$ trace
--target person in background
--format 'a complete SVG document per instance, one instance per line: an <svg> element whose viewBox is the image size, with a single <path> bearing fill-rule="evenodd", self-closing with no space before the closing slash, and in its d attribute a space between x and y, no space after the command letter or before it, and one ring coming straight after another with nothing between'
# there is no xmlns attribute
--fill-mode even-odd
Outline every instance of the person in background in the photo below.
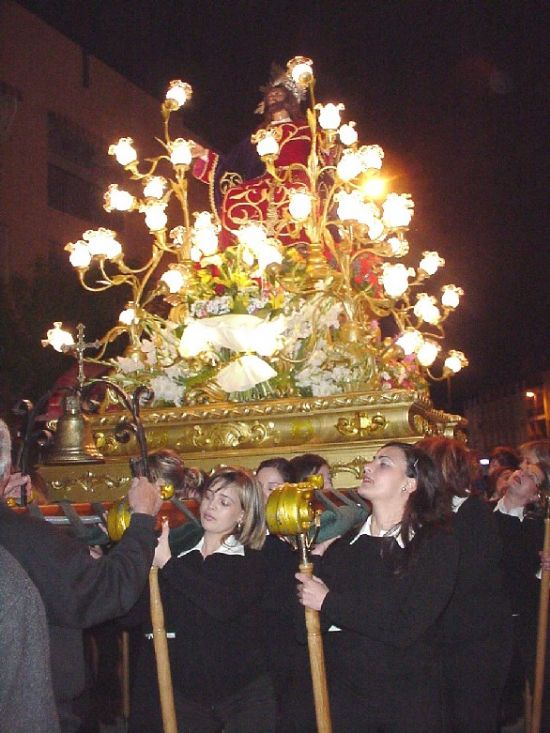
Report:
<svg viewBox="0 0 550 733"><path fill-rule="evenodd" d="M290 462L297 483L305 480L312 475L322 475L324 483L323 489L333 489L331 470L329 463L320 455L311 453L307 453L293 457Z"/></svg>
<svg viewBox="0 0 550 733"><path fill-rule="evenodd" d="M546 471L550 470L550 440L541 439L525 443L520 446L521 464L521 468L525 468L531 464L539 464L545 472Z"/></svg>
<svg viewBox="0 0 550 733"><path fill-rule="evenodd" d="M440 620L438 632L443 669L444 701L449 730L453 733L494 733L497 727L500 700L510 665L512 653L512 637L511 614L504 584L502 569L502 547L497 525L491 509L483 500L471 493L471 462L468 449L459 441L441 437L428 437L416 444L431 456L440 475L439 489L452 514L452 528L459 545L460 554L456 582L451 598Z"/></svg>
<svg viewBox="0 0 550 733"><path fill-rule="evenodd" d="M200 516L204 534L194 547L173 557L168 542L168 528L165 523L155 555L155 564L160 568L159 577L167 630L173 636L170 653L176 713L179 729L188 733L213 733L222 729L227 733L272 733L275 729L275 700L263 643L263 619L261 601L266 581L266 562L262 550L266 535L262 490L254 476L245 469L226 467L216 470L208 479L200 506ZM150 708L155 705L152 689L151 694L143 698L141 707L131 709L130 733L162 731L159 713Z"/></svg>
<svg viewBox="0 0 550 733"><path fill-rule="evenodd" d="M496 505L494 515L497 521L503 544L505 577L513 614L514 646L514 660L503 698L507 718L512 720L521 716L523 706L522 697L526 678L533 691L538 612L540 594L541 556L544 540L544 523L539 501L542 493L549 490L550 470L544 470L542 464L530 463L524 459L524 466L512 474L506 492ZM550 731L550 696L546 693L543 698L542 731ZM545 690L550 690L550 639L549 635L546 655ZM546 567L550 566L550 558L543 558Z"/></svg>
<svg viewBox="0 0 550 733"><path fill-rule="evenodd" d="M266 459L259 464L256 470L256 476L261 485L265 500L267 501L272 490L284 483L295 483L294 471L291 462L282 457L277 457L270 459Z"/></svg>
<svg viewBox="0 0 550 733"><path fill-rule="evenodd" d="M372 733L383 731L394 733L437 733L443 729L437 649L432 641L440 617L449 602L455 585L459 554L458 543L449 529L450 509L439 488L439 475L431 458L419 448L401 443L389 443L378 450L372 462L366 464L359 495L372 503L372 512L359 531L341 538L327 548L328 542L312 551L322 557L312 578L298 572L298 598L304 606L320 611L323 630L328 631L325 644L332 718L334 733ZM295 729L305 732L316 729L312 723Z"/></svg>
<svg viewBox="0 0 550 733"><path fill-rule="evenodd" d="M493 448L489 456L489 461L488 472L489 476L500 468L508 468L514 470L518 468L520 463L520 456L516 450L513 447L504 445Z"/></svg>
<svg viewBox="0 0 550 733"><path fill-rule="evenodd" d="M0 545L0 733L59 733L59 722L55 706L51 677L48 632L45 611L39 592L19 563Z"/></svg>
<svg viewBox="0 0 550 733"><path fill-rule="evenodd" d="M513 473L513 469L504 467L500 467L491 473L491 474L488 478L488 483L489 489L487 498L489 502L499 501L505 493L510 479Z"/></svg>
<svg viewBox="0 0 550 733"><path fill-rule="evenodd" d="M96 559L91 558L87 545L70 537L48 523L23 514L17 514L0 500L0 545L10 552L26 571L39 591L46 610L49 628L52 677L57 710L62 733L72 733L78 731L81 722L73 705L85 686L82 630L127 612L135 602L146 584L155 549L154 519L161 505L159 491L144 478L133 480L128 496L130 506L133 512L130 524L119 543L107 556ZM11 439L6 423L0 421L0 498L7 482L11 465Z"/></svg>

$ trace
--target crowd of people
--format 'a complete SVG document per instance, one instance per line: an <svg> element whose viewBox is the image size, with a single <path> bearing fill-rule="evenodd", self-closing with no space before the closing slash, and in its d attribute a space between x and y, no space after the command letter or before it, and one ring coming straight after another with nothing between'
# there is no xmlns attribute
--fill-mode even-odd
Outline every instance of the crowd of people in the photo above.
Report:
<svg viewBox="0 0 550 733"><path fill-rule="evenodd" d="M492 453L486 477L480 476L478 460L464 443L442 437L429 437L414 445L391 441L366 462L357 494L332 494L333 500L322 502L321 530L313 546L314 576L299 573L297 553L285 538L267 532L264 508L274 488L320 474L330 495L332 477L328 462L316 454L263 460L254 472L238 467L221 467L209 473L190 467L173 451L159 450L149 456L151 481L139 477L144 467L135 460L129 498L133 518L120 543L100 553L48 523L0 504L0 731L7 733L88 733L83 630L111 621L110 628L130 633L130 733L161 733L162 721L152 639L147 579L151 564L157 566L164 612L178 728L186 733L305 733L316 730L303 607L320 612L333 729L335 733L492 733L522 714L525 680L533 690L540 576L550 568L550 557L542 553L544 529L541 500L550 483L550 440L527 443L518 450L502 446ZM171 483L177 502L195 498L199 511L180 527L154 532L154 522L161 505L160 486ZM0 495L13 494L16 482L11 471L11 444L7 426L0 421ZM544 697L542 730L550 730L549 694Z"/></svg>

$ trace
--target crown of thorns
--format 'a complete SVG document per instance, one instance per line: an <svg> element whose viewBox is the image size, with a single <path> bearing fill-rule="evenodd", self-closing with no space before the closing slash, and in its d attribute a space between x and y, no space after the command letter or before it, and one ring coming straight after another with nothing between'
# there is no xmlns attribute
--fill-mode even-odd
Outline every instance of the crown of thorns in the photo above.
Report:
<svg viewBox="0 0 550 733"><path fill-rule="evenodd" d="M259 88L263 96L273 87L282 86L290 92L299 103L305 99L307 91L306 87L298 85L289 73L276 64L272 64L269 82ZM262 114L265 110L265 102L262 100L254 112Z"/></svg>

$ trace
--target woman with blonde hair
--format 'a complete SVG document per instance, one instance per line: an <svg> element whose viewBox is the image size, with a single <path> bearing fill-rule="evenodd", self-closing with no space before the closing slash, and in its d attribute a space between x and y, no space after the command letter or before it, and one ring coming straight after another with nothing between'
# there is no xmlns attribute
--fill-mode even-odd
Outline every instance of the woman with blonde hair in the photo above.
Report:
<svg viewBox="0 0 550 733"><path fill-rule="evenodd" d="M160 568L159 578L167 628L171 637L170 652L176 712L179 729L188 733L215 733L223 728L225 733L269 733L275 729L275 702L272 684L267 673L263 640L263 618L260 605L266 576L266 560L260 551L265 541L266 530L261 486L251 472L241 468L225 467L217 470L208 478L200 505L200 518L204 533L195 546L173 557L168 542L168 527L164 525L153 563ZM130 731L153 731L151 724L132 714Z"/></svg>

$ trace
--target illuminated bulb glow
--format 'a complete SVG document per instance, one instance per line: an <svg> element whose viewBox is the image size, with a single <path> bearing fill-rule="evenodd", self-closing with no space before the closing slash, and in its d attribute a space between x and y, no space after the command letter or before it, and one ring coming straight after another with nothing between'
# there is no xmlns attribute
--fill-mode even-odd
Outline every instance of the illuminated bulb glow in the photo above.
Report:
<svg viewBox="0 0 550 733"><path fill-rule="evenodd" d="M267 243L267 233L262 225L251 223L241 226L237 233L237 238L241 244L253 250L263 246Z"/></svg>
<svg viewBox="0 0 550 733"><path fill-rule="evenodd" d="M287 67L290 72L291 76L295 83L301 86L307 86L313 78L313 74L312 67L313 61L307 57L301 56L296 56L287 63Z"/></svg>
<svg viewBox="0 0 550 733"><path fill-rule="evenodd" d="M297 221L303 221L310 215L312 208L312 201L311 197L307 192L299 191L291 191L289 195L289 207L288 205L289 212L293 219Z"/></svg>
<svg viewBox="0 0 550 733"><path fill-rule="evenodd" d="M373 176L361 184L361 189L365 196L372 199L376 199L381 198L385 194L386 188L386 182L384 179L377 176Z"/></svg>
<svg viewBox="0 0 550 733"><path fill-rule="evenodd" d="M468 361L462 351L451 350L446 358L444 363L444 367L449 371L456 374L463 368L468 365Z"/></svg>
<svg viewBox="0 0 550 733"><path fill-rule="evenodd" d="M348 123L340 126L338 133L340 140L343 145L349 146L353 145L357 142L358 138L358 134L355 128L356 123L353 120Z"/></svg>
<svg viewBox="0 0 550 733"><path fill-rule="evenodd" d="M277 156L279 152L279 143L270 131L266 131L266 134L261 137L257 142L256 147L258 154L262 158L266 156Z"/></svg>
<svg viewBox="0 0 550 733"><path fill-rule="evenodd" d="M357 190L350 193L341 191L334 197L338 202L337 214L338 218L344 221L349 220L362 221L362 223L370 222L369 214L362 199L361 195Z"/></svg>
<svg viewBox="0 0 550 733"><path fill-rule="evenodd" d="M436 325L441 319L441 313L435 302L435 298L425 293L420 293L417 297L417 302L416 302L413 310L415 315L421 320L432 325Z"/></svg>
<svg viewBox="0 0 550 733"><path fill-rule="evenodd" d="M409 225L412 218L414 206L413 202L408 194L400 194L390 193L382 205L383 211L383 220L385 225L389 228L405 227Z"/></svg>
<svg viewBox="0 0 550 733"><path fill-rule="evenodd" d="M384 150L378 145L369 145L367 146L362 146L358 152L360 156L363 167L365 170L374 169L380 170L382 167L382 161L384 157Z"/></svg>
<svg viewBox="0 0 550 733"><path fill-rule="evenodd" d="M135 149L133 146L133 139L129 137L127 138L120 138L116 144L110 146L108 150L108 155L114 155L115 158L120 165L125 166L129 165L137 160L137 154Z"/></svg>
<svg viewBox="0 0 550 733"><path fill-rule="evenodd" d="M406 355L410 355L416 352L421 346L423 342L423 338L420 332L415 329L408 328L397 338L396 342L403 350Z"/></svg>
<svg viewBox="0 0 550 733"><path fill-rule="evenodd" d="M170 104L171 107L176 110L181 108L192 96L192 87L187 83L180 80L174 80L170 82L169 87L166 93L166 99Z"/></svg>
<svg viewBox="0 0 550 733"><path fill-rule="evenodd" d="M439 256L439 254L435 251L426 251L422 253L422 258L419 264L419 269L431 276L436 273L439 268L444 266L445 260Z"/></svg>
<svg viewBox="0 0 550 733"><path fill-rule="evenodd" d="M451 284L443 286L442 291L441 304L446 308L453 309L457 308L460 302L460 299L464 292L461 288Z"/></svg>
<svg viewBox="0 0 550 733"><path fill-rule="evenodd" d="M180 270L176 267L165 272L161 277L161 281L165 283L168 288L169 292L174 294L179 292L184 285L186 280Z"/></svg>
<svg viewBox="0 0 550 733"><path fill-rule="evenodd" d="M120 313L119 318L119 322L125 325L129 326L138 322L135 309L133 306L129 306Z"/></svg>
<svg viewBox="0 0 550 733"><path fill-rule="evenodd" d="M398 298L406 292L409 286L408 282L408 278L414 276L414 270L400 263L396 264L384 263L382 267L382 283L385 291L391 298Z"/></svg>
<svg viewBox="0 0 550 733"><path fill-rule="evenodd" d="M117 184L110 184L107 191L104 195L104 202L105 200L104 208L109 212L113 210L120 211L128 211L133 208L136 199L128 192L119 188Z"/></svg>
<svg viewBox="0 0 550 733"><path fill-rule="evenodd" d="M173 165L178 165L189 166L192 161L191 142L182 138L176 138L170 145L170 159Z"/></svg>
<svg viewBox="0 0 550 733"><path fill-rule="evenodd" d="M122 253L122 246L115 238L115 232L102 227L97 230L88 230L83 234L83 238L88 244L89 253L93 256L102 257L109 259L114 259Z"/></svg>
<svg viewBox="0 0 550 733"><path fill-rule="evenodd" d="M164 194L167 183L166 179L161 176L154 176L149 179L144 187L143 192L145 197L160 199Z"/></svg>
<svg viewBox="0 0 550 733"><path fill-rule="evenodd" d="M418 362L425 367L431 366L435 361L441 349L440 345L432 341L425 340L418 350L417 355Z"/></svg>
<svg viewBox="0 0 550 733"><path fill-rule="evenodd" d="M167 221L167 216L165 212L166 202L160 201L147 201L140 206L140 212L145 214L145 222L150 231L154 232L159 231L165 228Z"/></svg>
<svg viewBox="0 0 550 733"><path fill-rule="evenodd" d="M62 328L62 322L54 322L53 328L48 330L46 339L47 343L53 347L57 352L62 352L74 346L74 340L72 335L67 331Z"/></svg>
<svg viewBox="0 0 550 733"><path fill-rule="evenodd" d="M90 264L92 257L88 247L88 244L82 240L79 240L75 243L69 243L66 248L70 251L69 260L72 266L78 269L86 269Z"/></svg>
<svg viewBox="0 0 550 733"><path fill-rule="evenodd" d="M340 112L346 108L342 103L336 105L332 103L329 103L325 105L318 104L315 108L319 110L319 125L325 130L337 130L340 124L341 120Z"/></svg>
<svg viewBox="0 0 550 733"><path fill-rule="evenodd" d="M357 177L361 173L362 169L361 159L357 153L353 151L345 151L337 165L336 169L337 173L341 180L345 181L349 181Z"/></svg>
<svg viewBox="0 0 550 733"><path fill-rule="evenodd" d="M409 245L406 239L401 240L395 236L388 238L387 242L391 249L392 256L397 257L402 257L406 255L409 250Z"/></svg>

